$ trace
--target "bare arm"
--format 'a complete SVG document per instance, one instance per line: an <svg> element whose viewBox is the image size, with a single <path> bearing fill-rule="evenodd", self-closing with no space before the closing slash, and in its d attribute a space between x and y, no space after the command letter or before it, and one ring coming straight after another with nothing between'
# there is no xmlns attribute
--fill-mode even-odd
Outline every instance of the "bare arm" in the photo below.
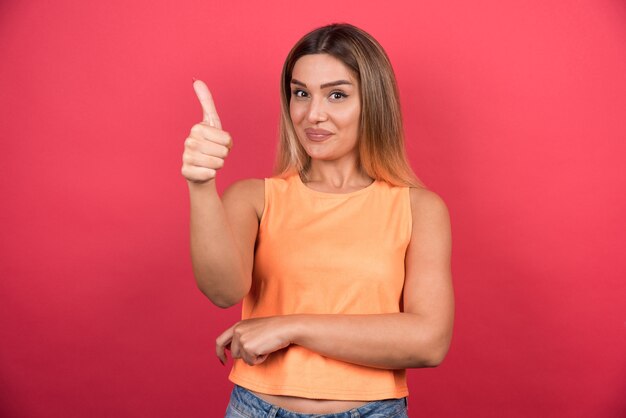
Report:
<svg viewBox="0 0 626 418"><path fill-rule="evenodd" d="M192 265L197 284L201 291L216 305L223 308L234 305L244 297L251 285L251 275L254 244L258 228L259 211L263 209L263 180L250 179L234 183L226 190L221 200L216 189L215 179L217 171L222 168L233 144L230 134L223 130L211 93L205 83L200 80L195 80L193 86L203 111L203 121L193 126L185 142L181 172L187 180L190 196L190 241Z"/></svg>
<svg viewBox="0 0 626 418"><path fill-rule="evenodd" d="M412 234L405 261L406 270L403 305L405 311L398 313L362 315L350 315L330 314L325 315L301 314L252 319L239 322L217 338L217 355L225 362L224 347L231 344L233 358L242 358L249 364L258 364L266 359L268 354L292 343L303 346L325 356L349 362L373 367L394 369L399 368L432 367L439 365L447 353L452 336L454 312L454 300L450 267L451 239L449 215L444 203L435 193L425 190L411 189L411 197L413 220Z"/></svg>
<svg viewBox="0 0 626 418"><path fill-rule="evenodd" d="M258 230L258 200L263 198L263 180L255 179L243 180L233 183L224 193L222 198L218 196L214 179L206 183L198 184L189 183L190 201L190 235L191 255L194 274L199 289L216 305L225 309L237 303L248 293L251 283L251 275L253 263L254 244Z"/></svg>

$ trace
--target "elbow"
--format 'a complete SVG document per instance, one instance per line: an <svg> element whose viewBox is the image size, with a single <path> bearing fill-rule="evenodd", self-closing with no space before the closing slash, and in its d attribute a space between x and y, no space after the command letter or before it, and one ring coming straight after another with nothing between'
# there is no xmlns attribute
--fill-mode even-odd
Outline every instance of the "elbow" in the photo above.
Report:
<svg viewBox="0 0 626 418"><path fill-rule="evenodd" d="M431 340L430 344L424 345L422 341L419 347L422 348L413 351L420 354L413 357L409 368L431 368L438 367L444 360L449 350L451 340L449 335L445 337L435 338Z"/></svg>
<svg viewBox="0 0 626 418"><path fill-rule="evenodd" d="M223 309L227 309L239 303L245 296L245 294L238 293L236 294L226 294L222 293L218 294L214 291L209 291L212 289L206 289L202 286L198 286L199 290L217 307Z"/></svg>
<svg viewBox="0 0 626 418"><path fill-rule="evenodd" d="M444 360L449 350L450 344L450 337L446 337L439 340L433 347L431 351L429 356L424 360L424 367L436 367L440 365Z"/></svg>
<svg viewBox="0 0 626 418"><path fill-rule="evenodd" d="M434 368L439 366L443 361L446 356L447 351L438 351L436 352L430 353L426 355L423 355L418 358L413 360L409 366L409 368Z"/></svg>
<svg viewBox="0 0 626 418"><path fill-rule="evenodd" d="M441 352L435 353L428 358L423 360L422 366L420 367L428 368L432 368L437 367L442 363L446 356L447 352L447 349L445 352Z"/></svg>
<svg viewBox="0 0 626 418"><path fill-rule="evenodd" d="M227 309L239 303L243 298L237 298L215 297L211 297L207 296L216 307L223 309Z"/></svg>
<svg viewBox="0 0 626 418"><path fill-rule="evenodd" d="M212 303L219 308L224 309L230 308L238 303L238 301L230 301L222 299L211 299Z"/></svg>

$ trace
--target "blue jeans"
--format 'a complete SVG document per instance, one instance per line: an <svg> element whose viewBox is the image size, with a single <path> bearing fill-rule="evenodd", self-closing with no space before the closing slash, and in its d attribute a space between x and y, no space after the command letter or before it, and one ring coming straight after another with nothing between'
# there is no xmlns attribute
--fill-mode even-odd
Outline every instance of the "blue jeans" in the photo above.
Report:
<svg viewBox="0 0 626 418"><path fill-rule="evenodd" d="M248 390L240 386L235 384L226 412L225 418L314 418L355 418L359 417L380 418L408 418L407 412L408 404L406 397L398 399L389 399L374 401L348 411L328 414L306 414L289 411L269 403L258 397Z"/></svg>

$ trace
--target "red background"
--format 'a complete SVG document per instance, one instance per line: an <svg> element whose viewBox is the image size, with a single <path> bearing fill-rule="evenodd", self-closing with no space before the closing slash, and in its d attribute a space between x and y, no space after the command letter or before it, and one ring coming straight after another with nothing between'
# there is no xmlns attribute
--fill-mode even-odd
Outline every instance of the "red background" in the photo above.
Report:
<svg viewBox="0 0 626 418"><path fill-rule="evenodd" d="M346 2L140 1L101 2L0 2L1 190L0 285L0 415L10 417L222 417L232 385L214 354L214 338L239 318L241 308L217 309L196 289L189 259L188 191L180 170L184 139L202 116L190 82L193 75L211 87L225 129L231 133L236 143L218 180L220 191L237 179L269 176L277 138L279 70L290 47L308 30L335 21L348 21L370 32L387 49L399 81L411 162L417 174L449 204L453 230L453 271L456 300L455 333L447 359L438 368L409 370L411 417L623 417L626 413L626 266L625 261L626 6L619 0L501 1Z"/></svg>

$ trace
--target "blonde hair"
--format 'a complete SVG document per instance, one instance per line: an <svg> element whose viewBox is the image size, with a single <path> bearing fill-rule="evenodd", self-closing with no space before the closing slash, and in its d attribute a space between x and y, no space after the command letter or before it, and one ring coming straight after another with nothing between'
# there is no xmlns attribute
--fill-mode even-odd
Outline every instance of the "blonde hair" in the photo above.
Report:
<svg viewBox="0 0 626 418"><path fill-rule="evenodd" d="M331 24L311 31L298 41L289 53L283 66L281 77L281 112L279 141L274 170L275 175L283 178L298 171L306 180L311 159L298 140L290 115L291 83L292 72L297 60L307 54L328 54L338 59L352 71L359 82L361 109L359 128L359 166L369 177L399 186L425 187L412 170L408 161L404 145L404 134L398 92L394 73L388 57L382 47L373 37L362 30L350 24Z"/></svg>

